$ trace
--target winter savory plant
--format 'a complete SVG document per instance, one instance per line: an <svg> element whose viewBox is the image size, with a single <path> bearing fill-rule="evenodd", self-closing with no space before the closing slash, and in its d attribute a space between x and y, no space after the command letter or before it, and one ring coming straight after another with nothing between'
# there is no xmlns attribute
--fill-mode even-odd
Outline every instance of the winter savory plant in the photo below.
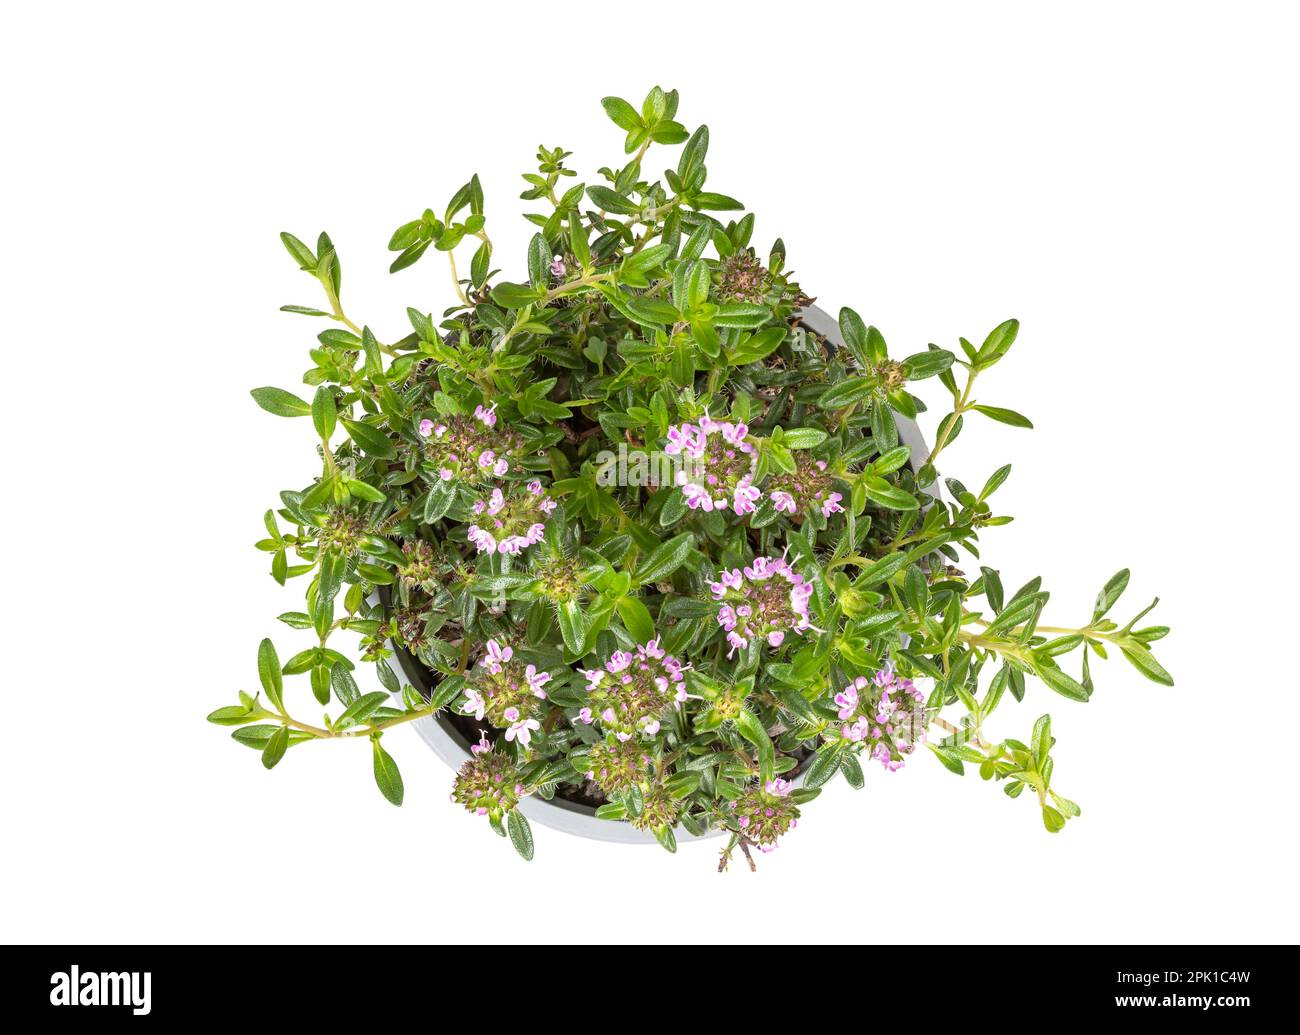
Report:
<svg viewBox="0 0 1300 1035"><path fill-rule="evenodd" d="M427 210L392 233L392 272L445 255L456 302L438 317L409 308L410 333L384 341L344 312L340 258L323 232L313 247L285 232L284 246L324 293L324 307L283 307L324 321L304 377L311 398L268 386L251 393L265 411L310 422L317 440L316 476L264 514L272 577L305 586L305 606L279 619L311 641L284 661L270 638L257 651L261 691L209 715L273 769L294 746L324 740L368 740L379 792L400 806L404 781L383 740L389 729L439 714L471 743L450 795L531 859L535 842L520 801L561 798L651 834L671 852L679 830L725 835L721 862L774 848L833 777L862 788L868 766L893 774L921 753L960 776L968 764L1015 799L1027 792L1051 833L1081 811L1054 786L1051 718L1042 714L1019 740L995 731L995 711L1026 696L1028 676L1075 703L1092 696L1091 660L1118 651L1156 683L1173 683L1149 649L1168 629L1108 618L1129 579L1125 570L1106 581L1086 622L1064 627L1043 624L1048 595L1037 578L1009 593L993 567L962 571L962 553L979 565L981 532L1012 521L989 502L1011 469L997 467L975 487L939 475L940 457L974 417L1030 428L1024 415L977 399L974 388L1015 344L1018 322L1003 322L981 340L892 358L882 334L847 307L839 312L839 345L804 324L811 300L792 279L781 240L762 258L751 244L755 220L736 199L706 188L707 127L691 133L677 120L678 94L653 88L639 108L612 96L601 103L625 136L625 162L578 183L566 150L541 147L522 197L536 206L522 283L498 277L477 176L456 192L441 215ZM929 451L899 441L925 405L914 392L927 379L947 392ZM308 719L286 693L285 677L303 675L324 716ZM652 173L645 161L653 146L683 145L672 168ZM421 690L402 677L395 654L425 674ZM355 656L376 667L360 671L338 640L350 634Z"/></svg>

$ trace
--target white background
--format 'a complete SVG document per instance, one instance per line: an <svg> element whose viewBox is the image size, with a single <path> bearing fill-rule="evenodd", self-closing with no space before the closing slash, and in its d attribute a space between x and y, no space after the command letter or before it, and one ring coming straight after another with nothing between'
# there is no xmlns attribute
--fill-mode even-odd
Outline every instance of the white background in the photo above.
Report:
<svg viewBox="0 0 1300 1035"><path fill-rule="evenodd" d="M450 6L309 4L26 4L3 15L3 315L6 380L4 744L0 752L0 937L10 941L441 940L445 939L1271 941L1296 939L1293 535L1298 207L1296 18L1281 4L842 4L569 3ZM311 427L260 412L246 392L259 384L297 388L318 321L277 313L278 305L320 301L275 236L329 230L343 258L346 308L388 340L405 332L404 306L440 310L452 297L439 256L390 278L389 233L479 172L499 262L516 280L530 229L517 196L538 143L565 145L584 174L621 160L621 136L597 104L608 93L639 101L652 83L681 90L680 120L711 125L710 184L755 208L760 248L781 234L803 285L829 309L854 305L902 355L1020 317L1021 338L979 395L1032 416L1032 433L970 419L943 468L976 483L1007 459L1016 466L998 501L1017 521L984 537L985 555L1011 587L1042 573L1056 625L1084 620L1101 581L1123 565L1134 572L1119 618L1161 595L1154 619L1175 629L1156 649L1179 685L1151 685L1120 660L1098 667L1094 700L1078 706L1037 685L993 719L998 732L1020 737L1049 709L1059 741L1055 784L1085 809L1061 836L1047 836L1032 805L920 756L898 775L872 769L864 792L833 785L759 873L714 874L714 844L662 850L582 842L539 828L531 865L447 799L451 774L408 729L386 739L406 775L406 806L392 809L375 790L363 746L309 744L271 774L203 715L256 685L255 644L273 634L285 658L308 639L273 620L299 600L268 577L260 513L313 472ZM656 149L646 168L674 165L676 150ZM778 903L806 918L776 921Z"/></svg>

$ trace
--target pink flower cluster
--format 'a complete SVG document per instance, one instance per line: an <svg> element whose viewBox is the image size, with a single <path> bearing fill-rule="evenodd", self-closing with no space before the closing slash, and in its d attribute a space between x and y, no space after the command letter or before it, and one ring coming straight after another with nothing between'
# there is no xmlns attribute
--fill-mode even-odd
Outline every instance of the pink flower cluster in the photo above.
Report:
<svg viewBox="0 0 1300 1035"><path fill-rule="evenodd" d="M789 631L800 633L812 628L807 608L814 587L782 557L758 557L744 569L722 570L716 582L709 583L714 599L722 603L717 619L726 631L731 650L728 655L746 647L754 637L763 638L773 648L780 647Z"/></svg>
<svg viewBox="0 0 1300 1035"><path fill-rule="evenodd" d="M674 702L680 704L686 700L684 667L678 659L666 653L656 638L636 647L635 652L614 651L603 669L582 670L588 681L589 705L581 709L577 717L578 721L587 724L597 723L606 733L612 733L619 742L626 742L638 734L652 738L660 731L663 714Z"/></svg>
<svg viewBox="0 0 1300 1035"><path fill-rule="evenodd" d="M481 552L513 555L540 541L544 535L545 520L558 506L545 492L540 482L534 478L522 490L516 485L507 486L508 494L499 485L493 488L488 499L477 501L473 506L473 513L483 522L469 525L466 538Z"/></svg>
<svg viewBox="0 0 1300 1035"><path fill-rule="evenodd" d="M496 429L498 420L494 404L490 407L478 406L473 417L451 416L437 420L426 418L419 422L418 431L425 440L425 463L444 481L455 480L472 483L505 476L512 468L508 457L522 450L522 440L509 429Z"/></svg>
<svg viewBox="0 0 1300 1035"><path fill-rule="evenodd" d="M454 780L451 800L464 806L470 812L499 820L514 808L525 793L525 788L511 759L507 754L494 751L480 742L472 757L463 764Z"/></svg>
<svg viewBox="0 0 1300 1035"><path fill-rule="evenodd" d="M777 847L778 838L797 825L799 811L789 797L794 785L789 781L777 778L766 781L761 788L756 787L736 800L732 807L736 815L736 824L742 836L765 852L770 852Z"/></svg>
<svg viewBox="0 0 1300 1035"><path fill-rule="evenodd" d="M913 751L917 743L924 743L927 720L924 697L910 679L899 679L893 671L884 668L871 678L859 677L834 696L840 719L845 721L841 729L841 738L865 749L890 772L903 767L905 756Z"/></svg>
<svg viewBox="0 0 1300 1035"><path fill-rule="evenodd" d="M707 511L731 509L740 516L753 512L761 493L752 483L756 464L755 446L745 441L749 430L746 424L713 421L706 413L696 424L687 423L669 428L664 452L671 456L681 456L685 463L675 476L675 482L681 488L689 508Z"/></svg>
<svg viewBox="0 0 1300 1035"><path fill-rule="evenodd" d="M826 462L809 457L805 451L795 451L796 473L778 472L769 476L765 486L776 510L790 514L817 508L825 518L843 511L841 493L832 491L832 483Z"/></svg>
<svg viewBox="0 0 1300 1035"><path fill-rule="evenodd" d="M539 702L547 699L546 685L551 679L549 672L539 672L533 664L522 665L514 659L513 647L500 645L495 639L489 639L460 707L462 713L506 731L505 738L526 747L530 744L533 732L541 727L536 715L540 712Z"/></svg>

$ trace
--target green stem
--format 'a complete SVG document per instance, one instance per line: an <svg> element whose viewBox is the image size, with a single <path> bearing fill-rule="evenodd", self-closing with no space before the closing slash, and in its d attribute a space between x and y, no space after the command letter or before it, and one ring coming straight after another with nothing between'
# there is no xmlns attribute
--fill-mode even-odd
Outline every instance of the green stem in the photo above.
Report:
<svg viewBox="0 0 1300 1035"><path fill-rule="evenodd" d="M427 707L376 723L353 729L343 730L329 730L299 721L282 712L275 716L282 724L311 734L318 739L353 739L363 737L412 721L433 715L438 709Z"/></svg>
<svg viewBox="0 0 1300 1035"><path fill-rule="evenodd" d="M927 459L928 464L933 465L936 458L945 446L950 438L952 428L956 426L956 418L968 410L970 405L970 395L977 373L972 369L968 374L967 381L961 396L956 402L952 411L954 419L947 423L940 431Z"/></svg>
<svg viewBox="0 0 1300 1035"><path fill-rule="evenodd" d="M612 272L590 274L573 281L566 282L547 292L540 304L543 306L556 298L572 292L610 279Z"/></svg>
<svg viewBox="0 0 1300 1035"><path fill-rule="evenodd" d="M469 300L460 284L454 253L454 248L447 251L451 273L455 290L462 304L469 305Z"/></svg>
<svg viewBox="0 0 1300 1035"><path fill-rule="evenodd" d="M322 278L321 282L331 309L333 319L343 324L351 331L359 337L363 336L363 328L350 319L343 310L337 294L334 290L333 285L327 278ZM398 355L398 351L380 342L379 347L381 352L394 357Z"/></svg>

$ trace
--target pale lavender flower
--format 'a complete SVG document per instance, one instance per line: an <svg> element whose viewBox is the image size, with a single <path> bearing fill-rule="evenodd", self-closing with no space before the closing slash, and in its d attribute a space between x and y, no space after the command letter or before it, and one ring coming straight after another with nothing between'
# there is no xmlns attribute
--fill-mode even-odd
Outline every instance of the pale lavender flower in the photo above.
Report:
<svg viewBox="0 0 1300 1035"><path fill-rule="evenodd" d="M918 743L924 742L927 719L924 696L910 679L901 679L888 667L875 673L872 678L858 677L834 698L839 708L838 715L845 722L840 731L841 739L863 746L872 758L880 762L889 772L902 768L905 756L911 753Z"/></svg>
<svg viewBox="0 0 1300 1035"><path fill-rule="evenodd" d="M485 702L480 692L475 689L471 688L465 691L465 700L461 709L464 714L473 715L476 720L483 720L485 713Z"/></svg>
<svg viewBox="0 0 1300 1035"><path fill-rule="evenodd" d="M669 427L663 452L673 456L682 455L688 462L676 475L674 481L681 488L688 507L708 512L731 509L741 515L752 513L761 494L752 484L755 471L756 448L745 440L749 430L744 423L717 422L705 414L697 424L686 423Z"/></svg>
<svg viewBox="0 0 1300 1035"><path fill-rule="evenodd" d="M818 509L825 518L843 511L841 493L832 491L833 482L826 461L812 459L805 451L794 451L796 470L793 474L785 471L776 472L768 478L765 486L775 509L779 512L794 514L800 510Z"/></svg>
<svg viewBox="0 0 1300 1035"><path fill-rule="evenodd" d="M470 417L456 415L446 418L444 422L421 422L421 434L426 436L424 455L427 470L437 471L444 480L457 480L467 484L476 484L493 477L501 477L516 466L509 458L524 452L524 440L510 427L493 427L497 423L495 411L481 406L477 409L491 419L487 421L482 415Z"/></svg>
<svg viewBox="0 0 1300 1035"><path fill-rule="evenodd" d="M540 723L537 719L529 718L520 718L513 722L506 730L505 736L508 741L516 740L522 746L526 747L530 744L532 732L540 728Z"/></svg>
<svg viewBox="0 0 1300 1035"><path fill-rule="evenodd" d="M489 639L486 644L486 654L480 663L490 672L497 675L501 670L501 666L513 658L513 648L507 645L503 647L494 639Z"/></svg>
<svg viewBox="0 0 1300 1035"><path fill-rule="evenodd" d="M772 649L781 646L789 632L801 633L814 628L809 617L808 606L813 590L813 586L782 557L759 557L741 572L737 570L721 572L717 580L709 584L714 599L721 603L717 619L726 632L732 651L745 648L754 637L762 637Z"/></svg>
<svg viewBox="0 0 1300 1035"><path fill-rule="evenodd" d="M547 693L544 688L545 684L551 680L550 672L538 672L534 665L528 664L525 670L525 678L534 695L539 698L546 699Z"/></svg>
<svg viewBox="0 0 1300 1035"><path fill-rule="evenodd" d="M480 499L472 505L473 512L480 520L467 528L467 538L480 552L516 555L543 539L546 525L543 519L555 510L556 504L544 491L533 491L533 484L541 485L535 481L525 488L516 483L509 483L505 489L495 486L486 500Z"/></svg>
<svg viewBox="0 0 1300 1035"><path fill-rule="evenodd" d="M653 639L629 651L617 650L612 653L603 670L585 671L591 708L605 732L623 743L639 734L648 737L655 737L662 728L662 720L673 706L685 700L685 666L675 657L666 653L658 639Z"/></svg>

